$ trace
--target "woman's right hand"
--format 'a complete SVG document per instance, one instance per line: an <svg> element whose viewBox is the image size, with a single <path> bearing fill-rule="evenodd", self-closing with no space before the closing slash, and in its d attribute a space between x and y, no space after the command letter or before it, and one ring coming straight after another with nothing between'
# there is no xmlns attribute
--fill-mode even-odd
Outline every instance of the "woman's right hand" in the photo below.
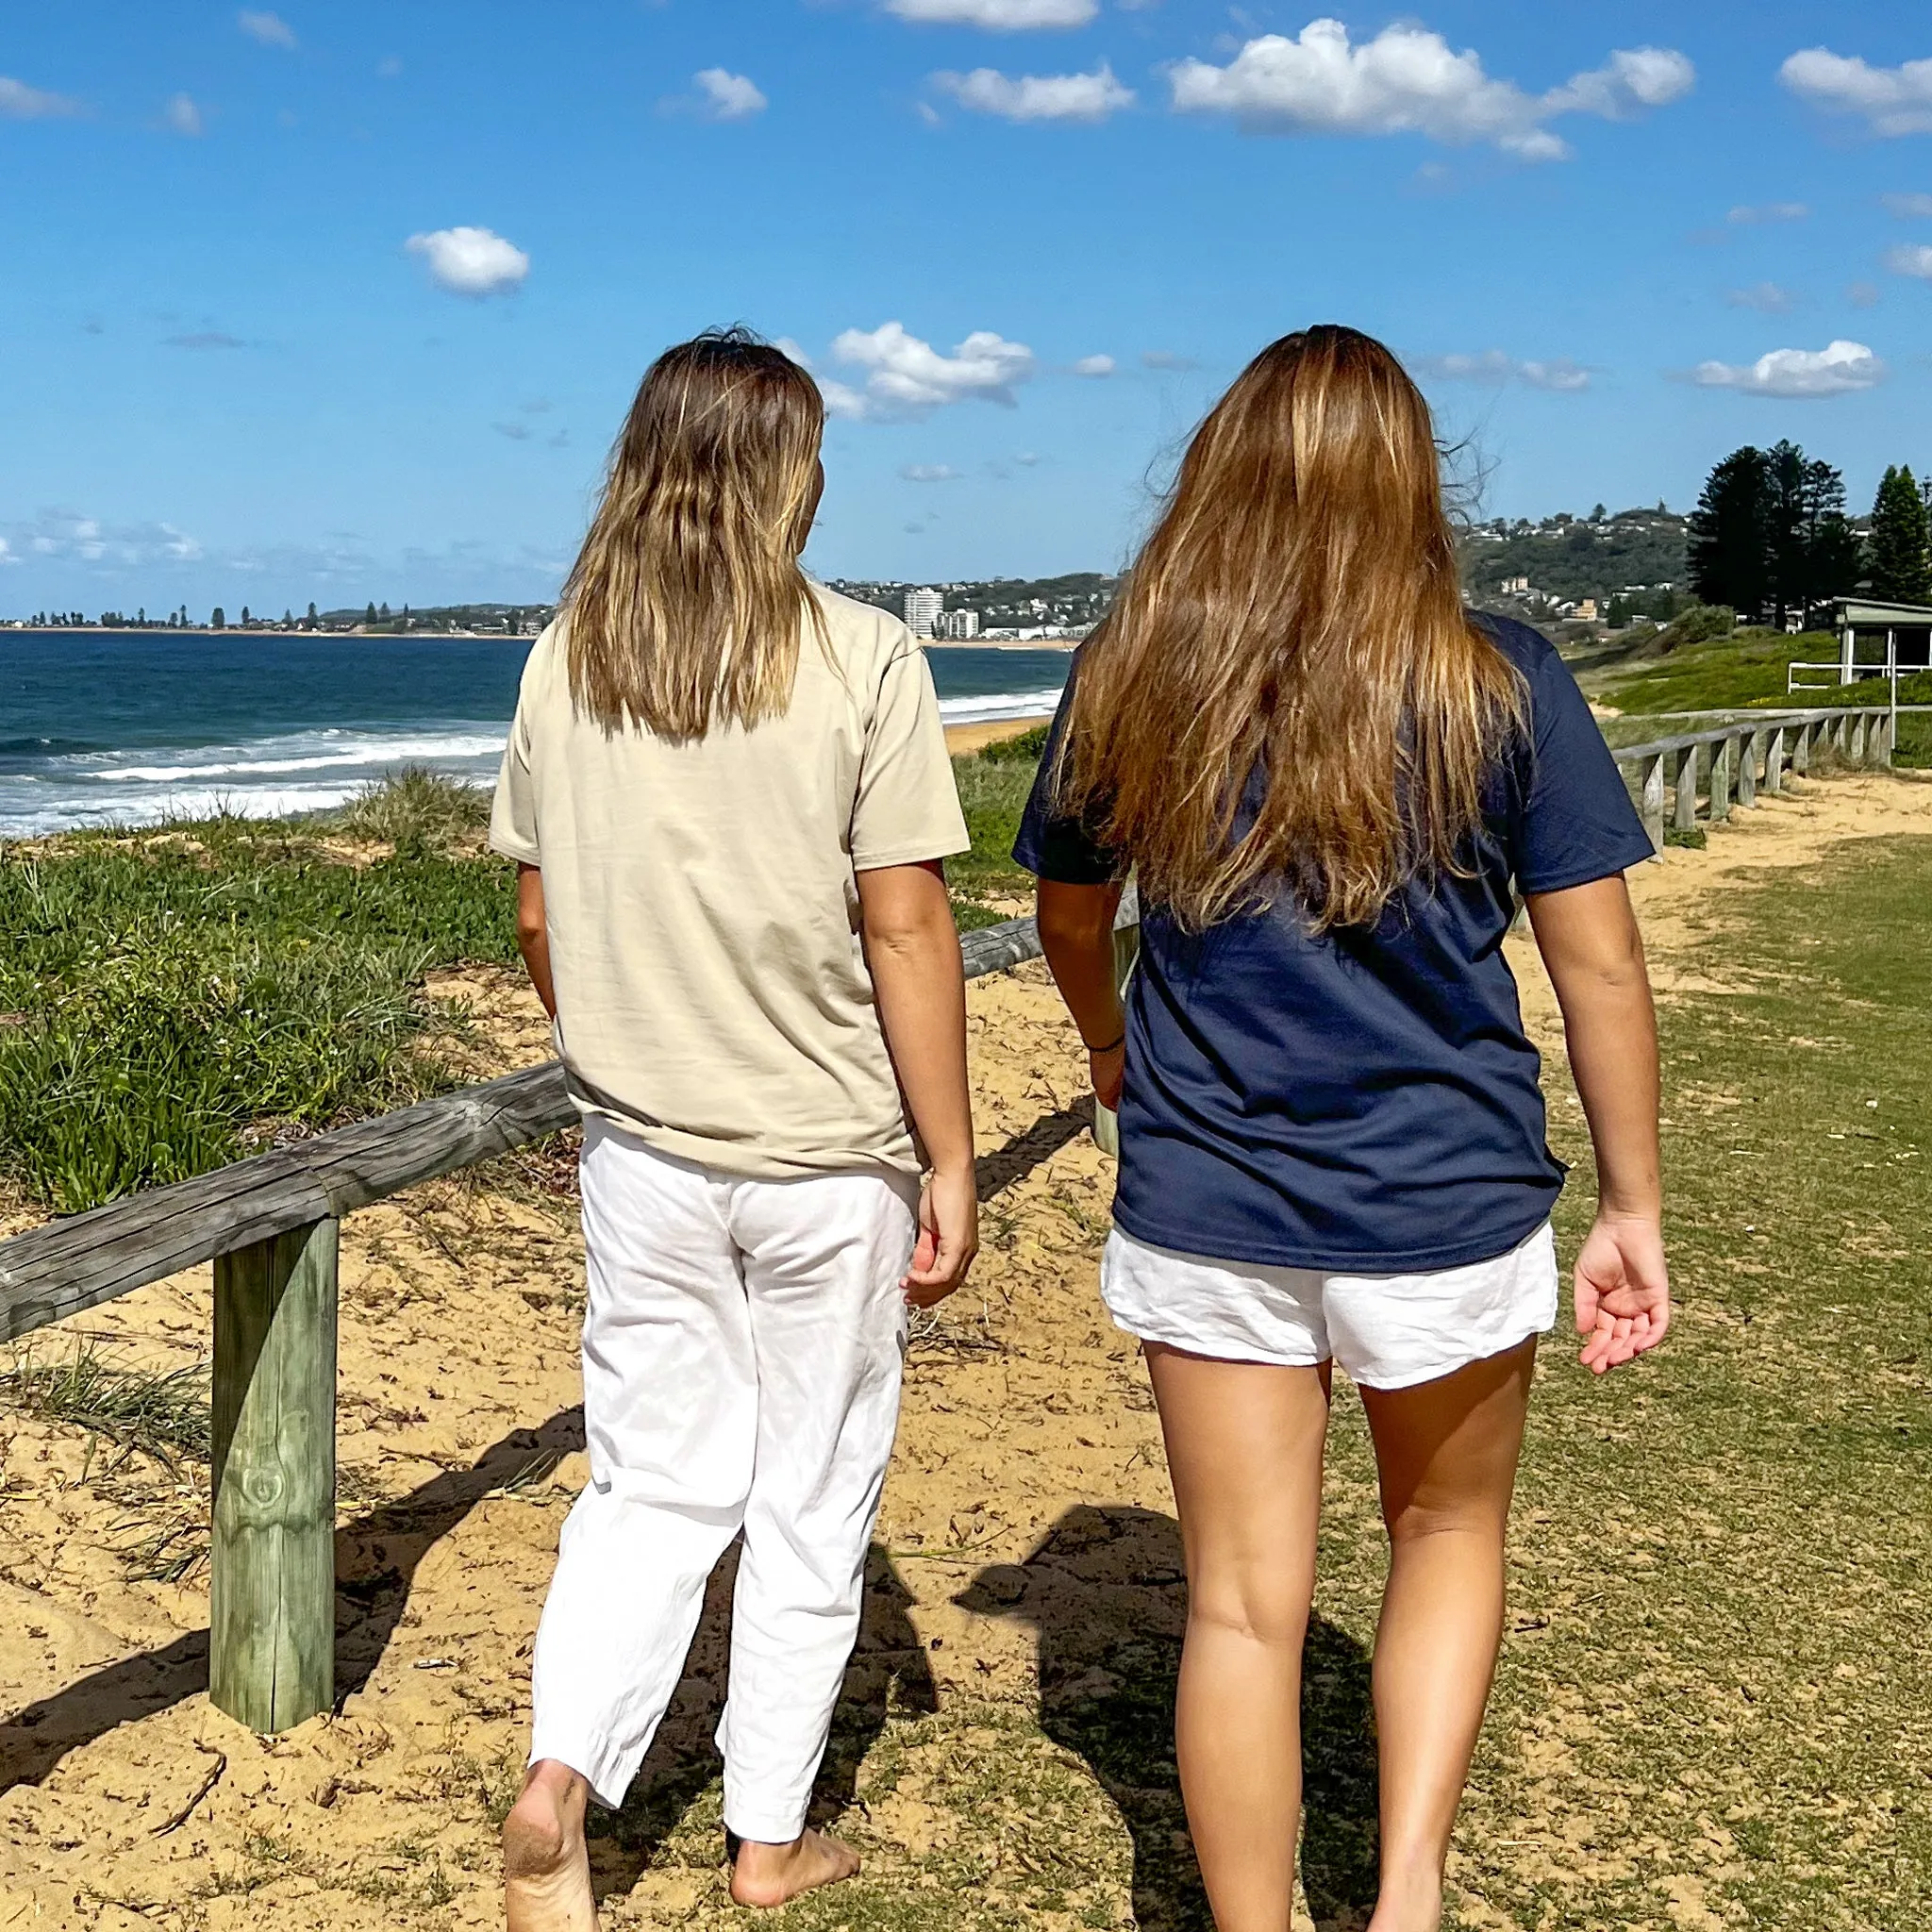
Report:
<svg viewBox="0 0 1932 1932"><path fill-rule="evenodd" d="M1574 1276L1576 1332L1587 1338L1580 1355L1581 1365L1600 1375L1659 1344L1670 1324L1671 1304L1667 1267L1659 1220L1652 1215L1616 1215L1600 1212L1579 1253Z"/></svg>
<svg viewBox="0 0 1932 1932"><path fill-rule="evenodd" d="M1098 1103L1111 1111L1117 1111L1124 1085L1125 1048L1124 1043L1100 1053L1089 1053L1091 1088Z"/></svg>

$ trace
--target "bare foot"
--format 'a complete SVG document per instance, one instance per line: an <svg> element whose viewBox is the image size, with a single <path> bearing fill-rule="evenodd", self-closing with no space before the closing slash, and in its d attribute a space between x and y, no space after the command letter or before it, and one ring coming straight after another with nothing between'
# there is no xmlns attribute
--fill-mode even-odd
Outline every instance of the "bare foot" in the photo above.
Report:
<svg viewBox="0 0 1932 1932"><path fill-rule="evenodd" d="M583 1824L589 1791L585 1780L563 1764L545 1759L530 1769L523 1792L503 1825L508 1932L596 1932L598 1921L591 1883Z"/></svg>
<svg viewBox="0 0 1932 1932"><path fill-rule="evenodd" d="M1376 1907L1370 1922L1369 1932L1437 1932L1442 1918L1442 1884L1440 1874L1432 1869L1411 1875L1383 1874Z"/></svg>
<svg viewBox="0 0 1932 1932"><path fill-rule="evenodd" d="M831 1836L808 1829L791 1843L780 1845L740 1840L730 1885L730 1895L739 1905L774 1908L810 1890L849 1879L860 1870L860 1857L848 1846Z"/></svg>

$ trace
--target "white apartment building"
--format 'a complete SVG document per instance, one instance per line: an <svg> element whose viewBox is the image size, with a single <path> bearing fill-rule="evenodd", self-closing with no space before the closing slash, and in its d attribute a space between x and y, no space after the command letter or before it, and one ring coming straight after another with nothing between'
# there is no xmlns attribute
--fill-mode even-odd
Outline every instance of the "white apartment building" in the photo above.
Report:
<svg viewBox="0 0 1932 1932"><path fill-rule="evenodd" d="M943 613L944 600L942 591L930 588L908 589L905 595L903 608L905 622L916 638L928 639L933 638L935 623Z"/></svg>
<svg viewBox="0 0 1932 1932"><path fill-rule="evenodd" d="M939 613L934 620L932 634L937 639L952 641L969 641L980 636L981 613L976 609L962 608Z"/></svg>

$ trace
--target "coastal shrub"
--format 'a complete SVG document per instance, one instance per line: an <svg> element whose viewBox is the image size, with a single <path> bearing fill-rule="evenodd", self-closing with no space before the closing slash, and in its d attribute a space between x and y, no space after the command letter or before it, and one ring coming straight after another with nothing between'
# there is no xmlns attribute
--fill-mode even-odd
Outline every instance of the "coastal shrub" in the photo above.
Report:
<svg viewBox="0 0 1932 1932"><path fill-rule="evenodd" d="M1698 604L1691 606L1676 617L1650 643L1650 649L1667 654L1685 646L1728 637L1736 627L1736 613L1729 606Z"/></svg>
<svg viewBox="0 0 1932 1932"><path fill-rule="evenodd" d="M0 1163L30 1196L63 1213L204 1171L246 1152L252 1128L311 1128L408 1101L450 1083L434 1041L451 1018L419 991L423 974L441 965L514 958L512 872L499 861L398 856L362 868L332 860L289 830L210 821L189 841L137 845L86 837L34 857L0 853L0 927L9 934L0 977Z"/></svg>
<svg viewBox="0 0 1932 1932"><path fill-rule="evenodd" d="M1040 753L1037 746L1029 757L990 756L1007 749L1003 743L953 760L953 769L973 845L971 853L948 861L948 875L957 892L970 899L990 894L1009 896L1032 891L1032 878L1011 861L1011 849L1032 785Z"/></svg>
<svg viewBox="0 0 1932 1932"><path fill-rule="evenodd" d="M317 816L318 827L354 839L382 841L403 854L445 851L456 842L488 827L492 793L489 788L454 779L422 767L407 767L370 786L346 805Z"/></svg>

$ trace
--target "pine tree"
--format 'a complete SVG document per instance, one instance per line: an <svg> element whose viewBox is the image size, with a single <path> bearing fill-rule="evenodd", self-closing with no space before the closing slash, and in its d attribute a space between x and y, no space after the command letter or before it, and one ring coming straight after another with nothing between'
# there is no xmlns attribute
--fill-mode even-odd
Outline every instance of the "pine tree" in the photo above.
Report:
<svg viewBox="0 0 1932 1932"><path fill-rule="evenodd" d="M1689 522L1689 556L1692 589L1701 603L1729 606L1742 616L1759 617L1770 602L1772 568L1769 525L1770 458L1756 447L1744 446L1721 461L1711 472Z"/></svg>
<svg viewBox="0 0 1932 1932"><path fill-rule="evenodd" d="M311 628L315 627L319 621L317 608L312 599L308 605L306 624Z"/></svg>
<svg viewBox="0 0 1932 1932"><path fill-rule="evenodd" d="M1928 518L1925 501L1908 467L1888 467L1879 487L1871 522L1869 552L1873 595L1884 601L1922 605L1932 595L1932 539L1928 539Z"/></svg>
<svg viewBox="0 0 1932 1932"><path fill-rule="evenodd" d="M376 611L375 604L371 601L366 608L364 623L373 626L377 621Z"/></svg>

